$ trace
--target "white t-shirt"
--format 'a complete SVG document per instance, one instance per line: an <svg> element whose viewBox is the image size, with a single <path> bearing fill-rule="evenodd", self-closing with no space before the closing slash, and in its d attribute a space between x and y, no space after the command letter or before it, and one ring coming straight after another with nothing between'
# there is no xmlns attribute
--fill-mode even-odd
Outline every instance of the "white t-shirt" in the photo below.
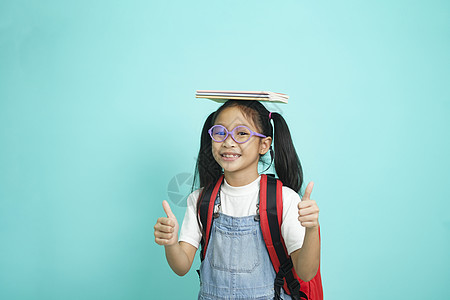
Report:
<svg viewBox="0 0 450 300"><path fill-rule="evenodd" d="M235 217L241 217L255 215L257 210L257 203L259 203L260 175L255 181L244 186L235 187L229 185L225 179L222 185L220 195L221 204L220 211L227 215ZM289 255L296 250L302 247L305 233L305 229L298 220L298 208L297 206L300 201L300 197L295 191L288 187L282 186L283 204L283 215L281 229L281 233L285 241L287 250ZM197 200L200 192L200 188L188 195L187 206L179 237L179 241L184 241L198 248L202 237L200 229L197 222L196 209Z"/></svg>

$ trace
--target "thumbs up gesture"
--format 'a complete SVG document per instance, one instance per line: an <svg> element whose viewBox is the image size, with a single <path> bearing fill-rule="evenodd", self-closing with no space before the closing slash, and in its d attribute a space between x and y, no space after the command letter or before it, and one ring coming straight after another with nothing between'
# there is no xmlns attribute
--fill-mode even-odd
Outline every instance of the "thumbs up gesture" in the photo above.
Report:
<svg viewBox="0 0 450 300"><path fill-rule="evenodd" d="M177 220L170 207L168 202L165 199L162 204L167 217L158 218L156 225L154 227L155 242L160 245L170 246L176 244L178 241L178 232L179 226Z"/></svg>
<svg viewBox="0 0 450 300"><path fill-rule="evenodd" d="M314 184L313 182L309 182L305 190L305 192L298 205L298 212L299 216L298 219L303 227L308 228L313 228L318 227L319 223L318 224L319 209L315 201L310 198Z"/></svg>

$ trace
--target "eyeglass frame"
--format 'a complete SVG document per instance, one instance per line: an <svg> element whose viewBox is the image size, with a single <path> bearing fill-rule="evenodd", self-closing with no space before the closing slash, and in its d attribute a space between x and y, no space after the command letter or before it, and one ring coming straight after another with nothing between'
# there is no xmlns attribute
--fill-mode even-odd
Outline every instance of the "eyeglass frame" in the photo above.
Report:
<svg viewBox="0 0 450 300"><path fill-rule="evenodd" d="M208 131L209 134L212 140L219 143L224 142L231 134L231 137L236 143L241 144L248 142L251 138L252 136L256 136L264 138L268 137L264 135L253 131L248 127L244 125L240 125L235 127L233 130L229 131L225 126L217 124L218 125L213 125ZM242 142L238 142L234 137L234 132L237 128L241 128L239 127L243 127L249 130L250 131L250 135L248 139L246 141ZM223 140L219 141L218 141L215 139L213 137L212 131L214 127L221 127L225 130L226 134L225 138Z"/></svg>

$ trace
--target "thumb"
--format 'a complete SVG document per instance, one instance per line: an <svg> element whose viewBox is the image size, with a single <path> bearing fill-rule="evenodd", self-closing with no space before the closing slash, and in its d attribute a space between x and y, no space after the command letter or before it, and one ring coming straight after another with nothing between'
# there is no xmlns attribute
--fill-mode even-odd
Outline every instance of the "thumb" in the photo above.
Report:
<svg viewBox="0 0 450 300"><path fill-rule="evenodd" d="M309 182L305 190L305 192L301 200L303 201L304 200L309 200L311 195L314 184L314 182L310 181L312 182Z"/></svg>
<svg viewBox="0 0 450 300"><path fill-rule="evenodd" d="M163 207L163 208L168 218L176 218L171 209L168 202L165 200L164 199L162 203Z"/></svg>

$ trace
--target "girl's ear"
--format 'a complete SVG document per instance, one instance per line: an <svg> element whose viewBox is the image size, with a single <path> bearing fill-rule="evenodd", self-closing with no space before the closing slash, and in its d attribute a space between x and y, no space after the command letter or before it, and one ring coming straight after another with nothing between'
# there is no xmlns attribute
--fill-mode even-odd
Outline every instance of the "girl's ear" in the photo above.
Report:
<svg viewBox="0 0 450 300"><path fill-rule="evenodd" d="M262 155L266 154L269 150L272 143L272 138L270 137L265 137L267 138L262 138L261 141L260 145L260 149L259 153Z"/></svg>

